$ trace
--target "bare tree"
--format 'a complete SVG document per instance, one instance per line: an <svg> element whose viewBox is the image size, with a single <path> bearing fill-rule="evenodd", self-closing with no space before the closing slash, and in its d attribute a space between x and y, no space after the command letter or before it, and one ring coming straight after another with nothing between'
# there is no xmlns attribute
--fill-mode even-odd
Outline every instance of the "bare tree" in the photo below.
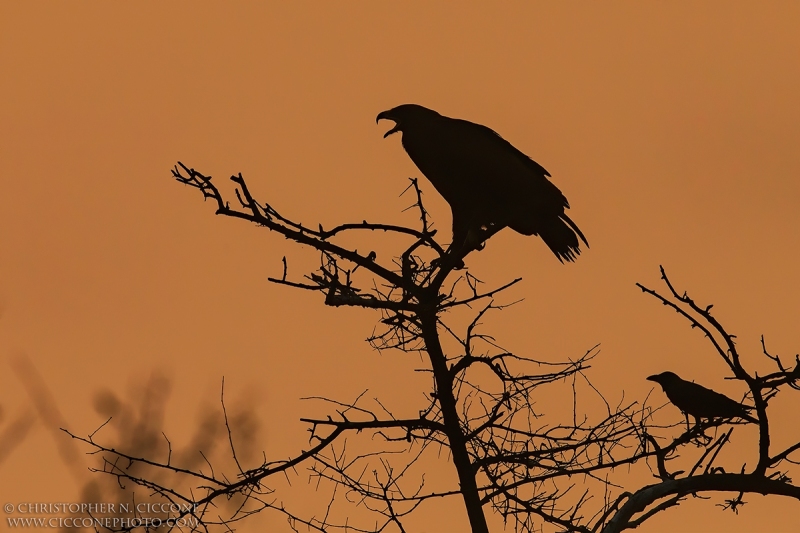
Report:
<svg viewBox="0 0 800 533"><path fill-rule="evenodd" d="M735 512L744 502L745 493L788 496L800 500L800 487L793 484L787 469L798 462L791 457L800 447L800 441L776 452L771 449L770 421L767 408L769 401L784 389L800 390L800 356L796 355L791 365L787 366L781 357L768 353L763 335L761 339L762 353L772 367L762 376L746 368L735 342L736 336L729 333L711 313L713 305L699 306L685 291L682 295L676 290L661 266L661 277L668 290L665 296L638 283L642 291L656 298L686 319L692 327L701 331L730 370L731 378L747 384L748 391L746 399L753 403L758 420L758 441L755 451L755 466L748 471L744 464L726 468L718 463L719 452L729 443L734 427L729 428L716 438L707 437L705 430L730 422L723 420L712 420L698 423L664 447L659 446L657 439L649 432L647 438L655 450L658 482L625 494L625 500L604 529L608 533L635 527L657 512L676 505L685 497L703 492L733 492L738 494L724 502L724 507ZM689 442L701 444L699 456L686 472L667 468L667 461L677 458L679 449Z"/></svg>
<svg viewBox="0 0 800 533"><path fill-rule="evenodd" d="M800 488L793 486L784 469L800 442L771 456L767 404L782 387L796 388L800 365L796 359L791 369L764 350L777 369L763 378L745 371L733 339L704 307L677 293L661 270L669 291L666 297L640 285L642 289L677 311L706 334L735 377L748 385L759 421L758 465L750 472L727 472L717 459L735 427L725 420L705 420L684 429L682 422L658 424L655 408L638 401L609 402L590 382L586 374L599 352L597 346L562 362L544 361L511 353L482 329L485 317L509 307L497 299L520 279L488 289L462 265L470 251L448 252L435 238L416 180L409 187L420 220L417 228L366 222L345 224L329 229L308 227L280 214L271 204L257 201L241 175L233 176L237 206L233 208L210 178L180 163L172 172L175 179L198 190L215 204L217 213L262 226L320 254L320 265L303 277L291 277L285 256L281 274L269 281L297 289L320 292L326 305L372 308L381 314L378 326L368 341L377 349L420 353L430 379L426 405L413 417L396 416L379 401L360 396L350 402L325 399L332 411L327 417L302 419L310 428L310 448L282 461L264 461L248 468L240 462L222 402L234 472L231 476L207 464L203 469L145 456L101 443L98 434L80 438L104 459L101 469L125 486L132 484L176 505L175 517L193 516L199 529L226 525L267 509L284 515L294 530L375 532L406 531L404 522L421 504L445 498L460 498L473 533L488 533L487 508L501 516L507 527L519 532L551 530L585 533L611 533L633 528L688 496L710 491L739 493L726 506L736 511L746 492L787 495L800 499ZM272 475L293 475L305 466L319 491L328 490L328 504L319 515L299 516L267 484ZM409 244L387 263L380 262L374 252L362 253L339 244L341 236L355 232L390 233L406 238ZM423 464L444 456L452 465L457 483L445 487L426 479ZM619 471L634 467L653 472L657 482L632 492L626 491ZM540 409L541 399L560 394L572 405L568 416L555 417ZM668 469L670 462L691 451L698 455L687 470ZM372 518L361 522L351 519L352 505L371 512ZM469 310L471 317L459 326L449 313L457 309ZM238 504L212 516L215 504L235 497ZM596 397L586 408L579 400L586 391ZM709 437L712 430L723 435Z"/></svg>

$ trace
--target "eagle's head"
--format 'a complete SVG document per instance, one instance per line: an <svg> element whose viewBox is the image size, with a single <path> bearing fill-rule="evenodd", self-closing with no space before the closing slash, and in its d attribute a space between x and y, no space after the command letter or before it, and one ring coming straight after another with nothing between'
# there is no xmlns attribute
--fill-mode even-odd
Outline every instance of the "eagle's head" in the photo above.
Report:
<svg viewBox="0 0 800 533"><path fill-rule="evenodd" d="M434 118L441 117L440 114L432 110L416 104L403 104L392 109L379 113L376 118L376 123L382 119L392 120L396 123L394 127L384 134L384 138L399 131L404 131L405 127L429 121Z"/></svg>
<svg viewBox="0 0 800 533"><path fill-rule="evenodd" d="M645 379L656 382L663 386L665 383L669 383L682 380L675 373L669 371L658 374L649 376Z"/></svg>

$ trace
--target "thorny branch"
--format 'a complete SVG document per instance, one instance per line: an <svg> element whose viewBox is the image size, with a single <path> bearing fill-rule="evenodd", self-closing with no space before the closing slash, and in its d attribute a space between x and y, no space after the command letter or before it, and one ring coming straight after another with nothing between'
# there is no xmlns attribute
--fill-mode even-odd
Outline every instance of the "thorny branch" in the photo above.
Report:
<svg viewBox="0 0 800 533"><path fill-rule="evenodd" d="M210 473L179 467L168 456L165 463L102 445L94 433L87 438L75 436L104 458L101 470L122 482L131 482L171 502L189 505L188 514L198 519L197 531L230 524L267 509L283 514L292 530L363 532L406 531L404 520L421 506L445 498L462 499L473 533L489 532L483 508L497 512L513 530L522 533L540 531L546 526L564 532L611 533L633 528L688 496L707 491L735 491L741 494L725 504L735 510L747 491L799 497L787 474L775 469L793 461L800 442L770 456L767 405L783 385L800 389L800 358L791 370L763 347L764 354L778 369L762 377L746 371L733 339L705 308L677 292L661 269L669 292L666 297L639 284L641 289L676 311L707 336L736 379L746 382L760 422L759 461L753 471L730 474L719 464L721 451L729 443L733 427L714 438L706 434L726 423L720 420L703 421L674 436L683 423L657 424L654 417L660 409L632 400L609 401L589 380L587 373L600 350L596 346L574 360L555 362L524 357L508 351L482 329L485 318L510 306L494 301L521 279L484 291L478 278L461 267L469 249L457 256L437 242L416 179L410 181L421 228L363 222L341 224L329 230L310 228L280 214L271 204L257 201L241 175L232 176L238 207L231 207L210 177L179 163L172 176L215 202L217 214L256 223L320 254L319 266L300 280L290 279L287 259L283 257L281 276L268 279L277 284L324 293L326 305L360 307L380 310L380 325L368 339L372 347L419 353L425 362L421 371L431 375L431 383L415 413L396 416L375 397L369 405L363 393L350 403L323 399L333 414L300 419L308 425L310 448L289 459L264 462L247 470L238 459L226 414L225 423L236 474L231 480L207 463ZM322 514L304 518L291 511L266 483L273 474L287 478L306 466L317 491L328 486L330 496ZM411 240L406 248L388 262L339 244L338 237L355 231L398 235ZM657 482L633 492L624 491L614 472L637 465L648 465ZM446 458L456 470L458 483L454 485L431 479L429 465ZM158 481L140 468L168 471L185 477L188 491ZM689 444L702 450L691 466L680 470L669 468ZM443 319L446 312L479 306L467 323L457 327ZM227 516L210 517L216 502L239 495L241 503ZM572 411L559 419L543 411L560 392ZM350 518L351 510L339 510L340 502L362 508L377 518L363 525ZM456 347L442 345L441 332L451 337ZM590 395L589 411L582 407L585 394ZM485 239L501 228L487 228Z"/></svg>
<svg viewBox="0 0 800 533"><path fill-rule="evenodd" d="M780 495L800 499L800 487L793 485L786 471L777 470L785 463L796 464L789 457L800 448L800 441L771 456L770 448L770 428L767 410L769 401L778 394L784 385L797 390L800 377L800 359L796 355L794 368L788 369L779 357L769 354L761 337L763 355L778 368L763 377L747 369L735 341L736 336L728 332L711 313L713 305L701 306L686 293L678 292L661 266L661 278L669 291L667 297L638 283L639 288L675 311L689 322L693 329L699 329L728 367L734 379L744 382L749 390L747 395L754 404L758 420L757 462L750 472L746 472L746 465L741 465L739 474L731 474L716 464L721 451L729 442L734 428L729 429L716 439L709 438L704 430L721 425L726 421L712 420L697 424L672 441L670 445L661 448L653 435L647 434L647 440L654 449L659 482L626 495L626 502L620 506L601 531L608 533L634 528L653 515L680 502L684 497L707 491L738 492L738 496L727 501L722 507L736 511L744 502L744 493L754 493ZM677 449L689 443L694 443L704 450L688 473L682 477L683 471L669 472L666 461L677 458Z"/></svg>

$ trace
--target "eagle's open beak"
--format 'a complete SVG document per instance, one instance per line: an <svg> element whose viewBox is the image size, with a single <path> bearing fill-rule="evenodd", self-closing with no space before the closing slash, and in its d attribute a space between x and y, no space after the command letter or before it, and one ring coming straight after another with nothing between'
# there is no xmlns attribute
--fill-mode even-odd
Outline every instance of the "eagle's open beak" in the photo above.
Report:
<svg viewBox="0 0 800 533"><path fill-rule="evenodd" d="M390 120L395 120L388 116L388 111L385 111L378 114L376 118L376 123L383 119ZM384 134L384 139L390 135L399 131L399 124L395 124L395 126Z"/></svg>

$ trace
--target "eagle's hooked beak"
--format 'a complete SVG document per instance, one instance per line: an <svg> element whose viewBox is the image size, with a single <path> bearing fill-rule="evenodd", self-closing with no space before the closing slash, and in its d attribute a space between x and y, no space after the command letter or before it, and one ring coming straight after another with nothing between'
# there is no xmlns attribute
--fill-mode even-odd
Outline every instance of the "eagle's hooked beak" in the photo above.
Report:
<svg viewBox="0 0 800 533"><path fill-rule="evenodd" d="M377 115L376 120L376 124L382 119L393 120L397 121L389 116L389 111L383 111ZM385 133L383 137L385 138L394 133L400 131L399 127L399 123L396 123L394 127Z"/></svg>

